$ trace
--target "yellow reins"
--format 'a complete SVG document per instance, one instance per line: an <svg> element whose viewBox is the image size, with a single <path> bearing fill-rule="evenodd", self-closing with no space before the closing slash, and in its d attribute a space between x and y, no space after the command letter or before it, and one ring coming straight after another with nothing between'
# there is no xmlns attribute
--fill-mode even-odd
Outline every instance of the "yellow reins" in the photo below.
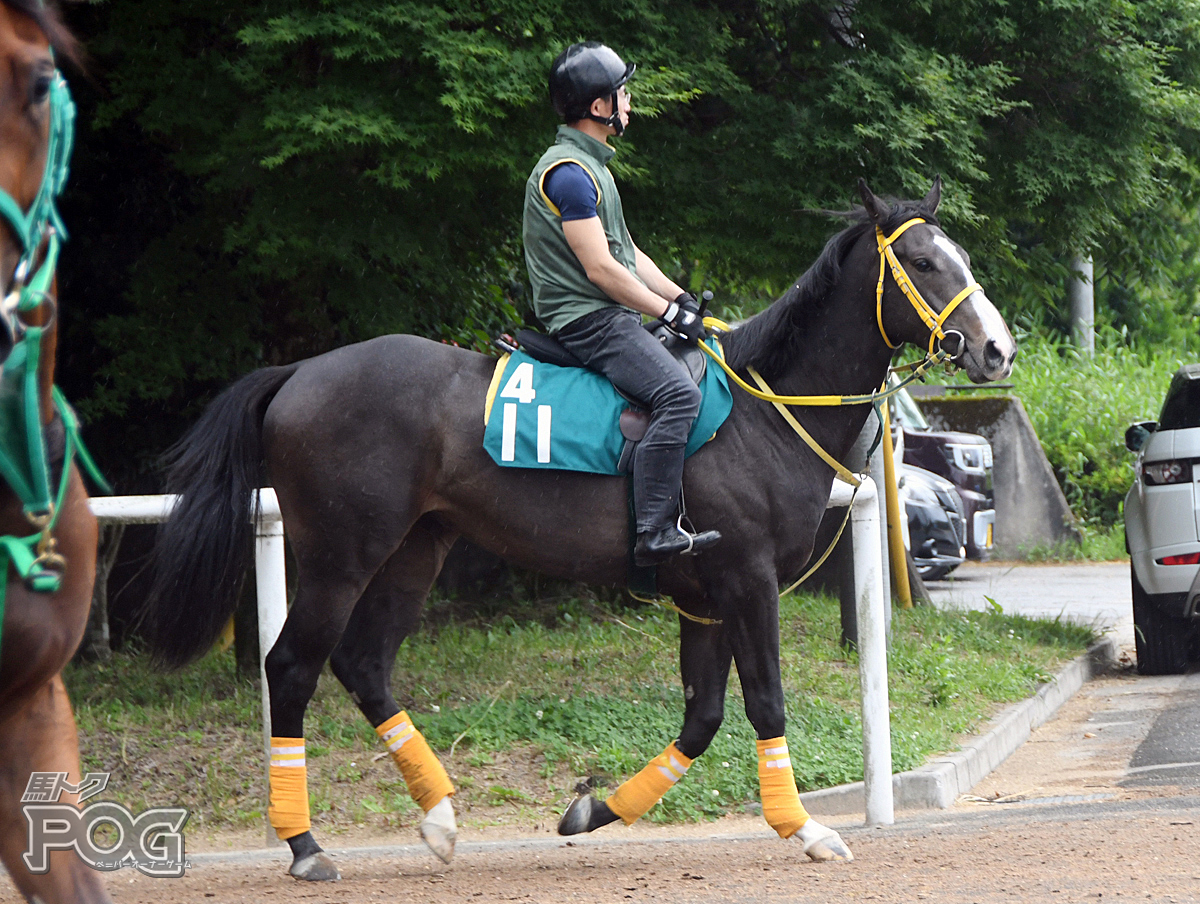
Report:
<svg viewBox="0 0 1200 904"><path fill-rule="evenodd" d="M700 348L714 360L738 386L750 395L773 404L784 419L801 438L842 480L855 487L862 481L834 458L808 433L785 406L822 406L831 407L860 404L871 404L876 408L915 379L921 378L930 368L951 358L950 354L939 347L935 351L935 344L948 337L942 326L948 317L968 296L983 288L977 283L971 283L959 292L941 312L935 311L926 301L908 276L891 247L894 242L913 225L927 222L917 216L905 222L886 238L876 225L877 246L880 254L880 274L876 292L877 324L882 338L889 348L897 348L886 334L882 319L882 301L884 277L889 266L898 285L931 332L926 360L894 370L907 369L912 373L896 386L884 387L870 394L789 396L774 393L763 377L752 367L746 369L759 388L752 387L725 362L722 348L715 351L703 343L698 343ZM704 317L704 326L722 332L730 332L732 327L715 317Z"/></svg>

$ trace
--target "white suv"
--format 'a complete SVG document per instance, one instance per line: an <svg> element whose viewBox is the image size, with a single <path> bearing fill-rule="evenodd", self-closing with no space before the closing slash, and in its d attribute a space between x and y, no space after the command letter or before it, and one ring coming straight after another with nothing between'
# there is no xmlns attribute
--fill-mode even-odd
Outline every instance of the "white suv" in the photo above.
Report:
<svg viewBox="0 0 1200 904"><path fill-rule="evenodd" d="M1144 674L1168 674L1186 671L1190 657L1200 653L1200 363L1181 367L1170 384L1159 421L1134 424L1125 432L1126 447L1138 453L1135 481L1126 497L1124 505L1126 544L1130 554L1133 609L1139 671Z"/></svg>

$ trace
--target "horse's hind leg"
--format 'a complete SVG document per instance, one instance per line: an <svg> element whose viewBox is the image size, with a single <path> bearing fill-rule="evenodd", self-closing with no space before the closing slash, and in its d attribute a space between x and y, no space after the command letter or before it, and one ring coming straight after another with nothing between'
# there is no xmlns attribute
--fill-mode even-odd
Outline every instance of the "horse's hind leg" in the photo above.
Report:
<svg viewBox="0 0 1200 904"><path fill-rule="evenodd" d="M333 531L307 534L298 528L292 535L299 575L296 595L281 632L266 659L266 675L269 689L272 737L271 742L269 819L278 836L289 843L294 859L288 872L296 878L321 881L341 878L334 863L319 846L311 833L304 737L304 715L324 665L342 635L350 615L373 575L393 551L379 545L377 537L360 546Z"/></svg>
<svg viewBox="0 0 1200 904"><path fill-rule="evenodd" d="M560 819L557 832L566 835L592 831L619 819L630 825L647 812L667 790L685 774L692 761L707 749L723 720L724 699L732 655L724 634L718 626L697 624L681 617L680 658L682 679L685 695L685 719L679 738L639 773L624 783L604 802L597 801L589 792L576 797Z"/></svg>
<svg viewBox="0 0 1200 904"><path fill-rule="evenodd" d="M19 709L0 721L0 858L20 892L29 900L55 904L112 904L98 872L85 864L74 850L55 850L48 855L49 870L41 874L32 873L22 858L27 851L30 835L29 827L22 813L21 800L32 772L68 773L68 782L80 782L77 737L73 715L61 677L56 675Z"/></svg>
<svg viewBox="0 0 1200 904"><path fill-rule="evenodd" d="M346 630L331 657L331 668L388 747L407 784L410 794L426 813L419 831L430 849L446 863L453 857L456 834L455 818L450 796L455 791L446 773L406 713L402 712L391 691L391 675L400 644L418 625L423 603L455 538L440 528L432 516L426 516L411 529L402 545L375 576L354 609Z"/></svg>

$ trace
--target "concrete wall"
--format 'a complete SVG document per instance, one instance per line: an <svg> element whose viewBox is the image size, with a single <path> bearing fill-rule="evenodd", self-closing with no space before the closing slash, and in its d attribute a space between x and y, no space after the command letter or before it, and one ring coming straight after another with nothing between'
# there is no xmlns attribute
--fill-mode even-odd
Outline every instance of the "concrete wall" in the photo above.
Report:
<svg viewBox="0 0 1200 904"><path fill-rule="evenodd" d="M919 396L920 391L934 388L919 387L913 394L933 429L975 433L985 437L993 447L996 521L994 538L996 558L1007 558L1035 546L1078 545L1080 537L1072 514L1021 401L1011 396L980 397L961 395Z"/></svg>

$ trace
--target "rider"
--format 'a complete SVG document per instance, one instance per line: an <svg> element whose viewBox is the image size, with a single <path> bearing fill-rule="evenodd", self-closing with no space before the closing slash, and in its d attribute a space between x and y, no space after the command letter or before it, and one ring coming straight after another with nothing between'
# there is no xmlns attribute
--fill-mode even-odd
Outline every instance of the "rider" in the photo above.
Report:
<svg viewBox="0 0 1200 904"><path fill-rule="evenodd" d="M634 552L637 565L650 565L680 553L696 552L717 542L721 535L715 529L693 534L684 529L678 517L686 440L701 403L700 390L661 344L643 328L640 314L658 318L684 339L695 343L705 332L696 299L665 276L656 264L634 244L624 221L620 196L606 165L615 153L607 138L622 135L630 117L630 97L625 85L636 67L599 42L571 44L552 64L549 77L550 100L565 124L558 128L556 140L536 164L526 184L523 235L536 315L559 342L589 367L605 375L617 388L650 407L650 424L634 455L633 480L637 538Z"/></svg>

